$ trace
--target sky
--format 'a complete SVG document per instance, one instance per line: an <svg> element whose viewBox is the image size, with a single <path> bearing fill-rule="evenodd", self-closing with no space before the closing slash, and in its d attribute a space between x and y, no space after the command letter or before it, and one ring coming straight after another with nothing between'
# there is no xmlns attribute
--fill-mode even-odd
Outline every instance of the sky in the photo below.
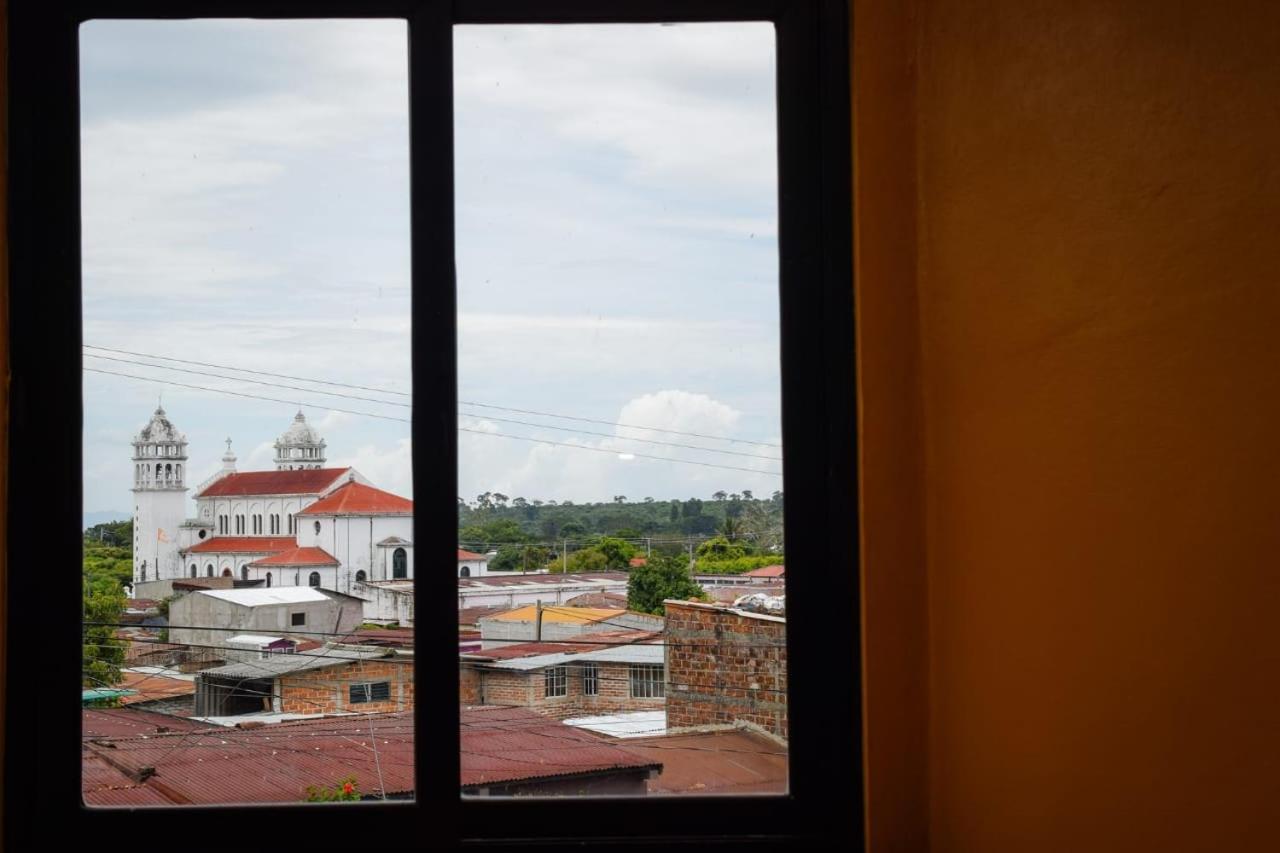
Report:
<svg viewBox="0 0 1280 853"><path fill-rule="evenodd" d="M708 497L717 490L769 493L781 487L778 334L774 47L770 24L459 26L455 31L455 189L459 351L459 488L467 499L487 490L544 501ZM217 470L229 436L241 471L271 469L274 442L300 408L326 438L329 466L353 465L382 488L411 497L409 172L406 28L398 21L92 21L81 27L83 276L85 368L84 383L84 511L130 513L131 441L161 400L170 419L187 435L192 489ZM248 376L237 367L294 377Z"/></svg>

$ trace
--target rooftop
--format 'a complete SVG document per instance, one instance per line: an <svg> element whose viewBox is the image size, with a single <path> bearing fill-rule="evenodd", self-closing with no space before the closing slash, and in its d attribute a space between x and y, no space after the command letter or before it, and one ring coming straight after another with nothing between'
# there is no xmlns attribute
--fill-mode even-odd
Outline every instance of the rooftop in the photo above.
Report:
<svg viewBox="0 0 1280 853"><path fill-rule="evenodd" d="M302 510L298 515L316 516L410 515L413 511L413 502L397 495L355 481L351 481L341 486L322 499Z"/></svg>
<svg viewBox="0 0 1280 853"><path fill-rule="evenodd" d="M621 615L625 610L609 608L554 607L543 605L542 610L542 623L557 623L582 624L603 621ZM483 619L505 622L529 622L537 620L537 604L526 606L485 617Z"/></svg>
<svg viewBox="0 0 1280 853"><path fill-rule="evenodd" d="M391 656L392 652L386 648L367 649L345 648L332 648L327 650L289 655L273 655L265 659L244 663L235 663L202 671L201 675L232 679L269 678L350 663L354 661L369 660Z"/></svg>
<svg viewBox="0 0 1280 853"><path fill-rule="evenodd" d="M462 708L461 756L462 762L461 782L464 788L587 774L610 770L661 770L662 760L636 754L582 729L570 727L525 708L492 706Z"/></svg>
<svg viewBox="0 0 1280 853"><path fill-rule="evenodd" d="M785 565L769 565L750 571L743 573L746 577L769 578L777 578L785 576Z"/></svg>
<svg viewBox="0 0 1280 853"><path fill-rule="evenodd" d="M628 751L664 763L661 776L648 779L649 794L784 794L787 790L788 766L787 748L765 736L746 729L725 729L712 732L666 735L626 740Z"/></svg>
<svg viewBox="0 0 1280 853"><path fill-rule="evenodd" d="M257 587L252 589L205 590L194 594L212 597L247 607L281 604L299 604L332 600L330 596L312 587Z"/></svg>
<svg viewBox="0 0 1280 853"><path fill-rule="evenodd" d="M293 566L339 566L339 561L321 548L315 547L298 547L290 550L282 551L265 558L254 561L248 565L254 567Z"/></svg>
<svg viewBox="0 0 1280 853"><path fill-rule="evenodd" d="M579 587L585 592L594 588L625 585L629 576L624 572L574 573L516 573L507 575L491 574L480 577L459 578L457 582L459 590L526 586L532 589L549 586L567 588Z"/></svg>
<svg viewBox="0 0 1280 853"><path fill-rule="evenodd" d="M257 537L213 537L186 549L186 553L235 553L268 554L297 548L296 538L292 536L275 537L261 536Z"/></svg>
<svg viewBox="0 0 1280 853"><path fill-rule="evenodd" d="M321 494L337 480L353 470L349 468L327 468L323 469L313 469L232 473L222 477L193 497L197 498L212 497L259 495Z"/></svg>

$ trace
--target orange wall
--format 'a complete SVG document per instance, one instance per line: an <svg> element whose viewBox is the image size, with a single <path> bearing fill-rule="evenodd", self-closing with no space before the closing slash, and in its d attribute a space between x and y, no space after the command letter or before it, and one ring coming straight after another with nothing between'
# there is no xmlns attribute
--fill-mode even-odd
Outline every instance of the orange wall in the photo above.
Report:
<svg viewBox="0 0 1280 853"><path fill-rule="evenodd" d="M915 144L919 369L922 395L929 660L928 781L930 846L936 851L1280 851L1280 400L1280 4L1258 0L1234 2L1005 0L919 0ZM862 265L862 306L872 289L898 286L896 281L868 281ZM867 515L868 549L878 533ZM915 357L905 336L900 356Z"/></svg>

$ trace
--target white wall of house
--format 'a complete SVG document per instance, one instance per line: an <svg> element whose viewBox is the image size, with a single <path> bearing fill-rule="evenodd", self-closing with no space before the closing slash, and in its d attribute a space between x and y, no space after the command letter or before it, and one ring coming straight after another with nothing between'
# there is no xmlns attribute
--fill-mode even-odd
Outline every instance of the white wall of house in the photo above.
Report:
<svg viewBox="0 0 1280 853"><path fill-rule="evenodd" d="M298 522L297 543L299 547L318 547L335 557L342 565L335 589L351 594L359 572L364 572L365 581L393 580L395 552L403 548L406 565L406 579L414 578L413 516L407 515L344 516L300 516ZM392 538L403 540L404 544L378 544Z"/></svg>

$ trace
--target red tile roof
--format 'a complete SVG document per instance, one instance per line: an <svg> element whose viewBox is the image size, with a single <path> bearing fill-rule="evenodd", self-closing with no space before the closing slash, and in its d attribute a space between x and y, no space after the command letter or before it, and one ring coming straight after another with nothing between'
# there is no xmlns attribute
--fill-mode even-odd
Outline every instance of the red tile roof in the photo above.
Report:
<svg viewBox="0 0 1280 853"><path fill-rule="evenodd" d="M339 561L322 549L317 547L300 547L279 552L265 558L251 562L248 566L255 567L288 566L334 566L339 565Z"/></svg>
<svg viewBox="0 0 1280 853"><path fill-rule="evenodd" d="M196 498L230 496L304 494L319 494L335 481L349 472L351 468L335 468L331 469L310 469L287 471L266 471L235 473L226 475L195 496Z"/></svg>
<svg viewBox="0 0 1280 853"><path fill-rule="evenodd" d="M486 555L475 553L464 549L458 548L458 561L464 561L485 560L487 559Z"/></svg>
<svg viewBox="0 0 1280 853"><path fill-rule="evenodd" d="M647 558L643 557L634 557L629 560L629 565L632 567L641 567L647 565Z"/></svg>
<svg viewBox="0 0 1280 853"><path fill-rule="evenodd" d="M769 578L785 577L785 565L770 565L744 573L744 576L750 577Z"/></svg>
<svg viewBox="0 0 1280 853"><path fill-rule="evenodd" d="M491 660L504 660L548 654L595 651L619 645L651 642L660 637L660 632L633 630L618 630L597 632L582 635L566 641L536 641L520 643L470 652L470 656L487 658Z"/></svg>
<svg viewBox="0 0 1280 853"><path fill-rule="evenodd" d="M269 554L296 549L297 545L295 536L284 537L216 537L204 541L188 549L186 553L256 553Z"/></svg>
<svg viewBox="0 0 1280 853"><path fill-rule="evenodd" d="M465 707L461 711L461 784L466 787L512 783L617 770L661 770L662 761L639 755L584 730L568 726L525 708L490 706Z"/></svg>
<svg viewBox="0 0 1280 853"><path fill-rule="evenodd" d="M298 515L406 515L413 513L413 505L412 501L391 493L353 481L345 484L322 499L302 510Z"/></svg>

